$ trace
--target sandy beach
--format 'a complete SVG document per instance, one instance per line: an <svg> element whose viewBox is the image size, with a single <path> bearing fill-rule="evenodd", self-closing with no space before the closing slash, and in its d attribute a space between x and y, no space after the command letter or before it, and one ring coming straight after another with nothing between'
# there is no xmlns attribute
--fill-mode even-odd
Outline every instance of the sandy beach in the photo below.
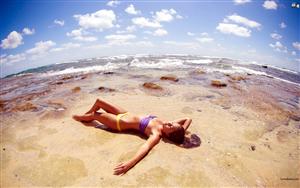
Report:
<svg viewBox="0 0 300 188"><path fill-rule="evenodd" d="M36 78L31 74L3 79L1 81L0 109L1 129L1 187L59 186L82 187L225 187L300 187L299 143L300 117L299 105L300 99L300 86L284 82L263 75L241 74L209 73L200 69L182 70L146 70L132 69L128 70L100 71L95 73L58 75L51 78ZM183 117L191 117L193 121L186 136L192 142L184 147L179 147L163 139L146 157L122 177L113 175L113 168L120 162L130 159L145 141L144 137L133 134L114 133L107 131L100 125L95 128L73 120L71 115L85 113L98 97L121 106L132 113L141 114L154 114L163 119L170 120ZM153 83L151 88L144 87L144 83ZM30 86L31 90L26 93L23 89Z"/></svg>

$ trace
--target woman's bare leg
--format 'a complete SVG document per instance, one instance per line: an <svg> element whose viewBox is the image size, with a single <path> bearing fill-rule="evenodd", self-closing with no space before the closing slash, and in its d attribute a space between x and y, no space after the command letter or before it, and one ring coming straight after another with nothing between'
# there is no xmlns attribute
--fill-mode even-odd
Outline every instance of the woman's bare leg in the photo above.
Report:
<svg viewBox="0 0 300 188"><path fill-rule="evenodd" d="M95 113L86 114L81 116L79 115L74 115L73 118L78 121L86 122L90 122L94 120L96 120L103 124L109 128L115 130L119 130L117 129L116 120L116 116L115 114L107 113L103 113L93 112Z"/></svg>
<svg viewBox="0 0 300 188"><path fill-rule="evenodd" d="M110 103L100 99L97 99L93 106L92 107L87 113L86 111L86 114L90 114L91 113L96 112L100 109L102 109L107 112L113 114L117 115L122 113L126 113L127 111L120 107L116 105L114 105Z"/></svg>

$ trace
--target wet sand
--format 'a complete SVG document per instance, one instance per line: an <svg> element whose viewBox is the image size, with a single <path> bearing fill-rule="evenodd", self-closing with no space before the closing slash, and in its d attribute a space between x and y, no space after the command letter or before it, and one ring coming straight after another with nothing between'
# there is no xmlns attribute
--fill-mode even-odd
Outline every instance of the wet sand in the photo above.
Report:
<svg viewBox="0 0 300 188"><path fill-rule="evenodd" d="M93 74L58 76L54 78L36 79L34 75L22 76L1 80L0 110L1 128L1 187L57 186L92 187L118 187L122 186L143 187L225 187L249 186L268 187L300 187L299 141L300 119L299 103L300 97L300 87L264 76L254 75L237 75L209 74L200 70L186 71L136 70L132 71L99 72ZM113 169L119 162L129 160L144 142L145 138L132 134L122 134L109 132L99 128L89 127L71 118L73 114L81 114L87 111L98 97L119 105L133 113L142 114L154 114L167 120L183 117L189 117L193 119L187 138L196 138L196 145L185 144L186 148L182 148L163 140L138 164L123 176L113 176ZM157 85L148 89L143 86L146 81ZM212 85L212 80L219 81L220 85ZM161 76L175 76L169 80Z"/></svg>

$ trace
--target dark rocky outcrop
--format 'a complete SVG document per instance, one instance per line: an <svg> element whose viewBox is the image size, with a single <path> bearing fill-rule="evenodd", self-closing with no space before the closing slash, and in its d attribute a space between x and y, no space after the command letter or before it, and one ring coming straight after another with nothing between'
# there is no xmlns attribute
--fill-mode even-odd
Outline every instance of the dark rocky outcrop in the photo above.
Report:
<svg viewBox="0 0 300 188"><path fill-rule="evenodd" d="M28 102L24 104L22 104L17 106L12 109L13 112L20 111L32 111L37 110L37 107L33 104L29 102Z"/></svg>
<svg viewBox="0 0 300 188"><path fill-rule="evenodd" d="M226 87L227 85L227 84L222 82L219 80L212 80L211 83L212 86L219 87Z"/></svg>
<svg viewBox="0 0 300 188"><path fill-rule="evenodd" d="M178 82L179 80L176 76L170 75L166 76L164 76L160 77L160 80L167 80L175 82Z"/></svg>
<svg viewBox="0 0 300 188"><path fill-rule="evenodd" d="M240 75L229 75L230 79L234 81L240 81L248 79L244 76Z"/></svg>
<svg viewBox="0 0 300 188"><path fill-rule="evenodd" d="M72 89L72 92L75 93L81 91L81 88L80 87L76 87Z"/></svg>
<svg viewBox="0 0 300 188"><path fill-rule="evenodd" d="M204 74L207 73L203 70L201 69L197 69L189 73L191 74L198 75Z"/></svg>
<svg viewBox="0 0 300 188"><path fill-rule="evenodd" d="M154 83L150 82L145 82L143 85L144 88L156 90L162 90L164 89L160 86Z"/></svg>
<svg viewBox="0 0 300 188"><path fill-rule="evenodd" d="M73 79L75 77L73 76L67 75L69 76L65 76L60 80L66 80Z"/></svg>
<svg viewBox="0 0 300 188"><path fill-rule="evenodd" d="M98 91L105 92L114 92L117 90L114 89L101 86L98 88Z"/></svg>
<svg viewBox="0 0 300 188"><path fill-rule="evenodd" d="M105 72L102 74L107 75L111 75L115 73L110 71L109 72Z"/></svg>

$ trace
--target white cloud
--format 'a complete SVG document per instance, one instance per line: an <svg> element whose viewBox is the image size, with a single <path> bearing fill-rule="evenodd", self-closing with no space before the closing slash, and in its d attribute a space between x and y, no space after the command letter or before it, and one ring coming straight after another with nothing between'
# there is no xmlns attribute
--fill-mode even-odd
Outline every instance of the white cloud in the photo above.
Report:
<svg viewBox="0 0 300 188"><path fill-rule="evenodd" d="M115 32L118 34L131 33L135 31L136 31L136 27L133 25L129 26L127 26L125 30L121 30Z"/></svg>
<svg viewBox="0 0 300 188"><path fill-rule="evenodd" d="M83 34L83 30L81 29L74 29L76 30L72 30L69 34L69 32L66 33L67 36L72 37L82 36Z"/></svg>
<svg viewBox="0 0 300 188"><path fill-rule="evenodd" d="M270 34L271 38L272 38L276 40L280 40L282 37L282 36L276 33L272 33Z"/></svg>
<svg viewBox="0 0 300 188"><path fill-rule="evenodd" d="M50 51L52 51L56 52L65 50L69 49L76 48L80 47L81 45L77 43L73 43L72 42L68 43L65 43L61 45L62 46L58 48L54 48Z"/></svg>
<svg viewBox="0 0 300 188"><path fill-rule="evenodd" d="M234 2L234 4L239 5L251 2L251 0L233 0Z"/></svg>
<svg viewBox="0 0 300 188"><path fill-rule="evenodd" d="M284 46L280 43L282 42L276 41L276 43L275 44L271 44L269 45L273 48L277 47L275 48L282 48Z"/></svg>
<svg viewBox="0 0 300 188"><path fill-rule="evenodd" d="M135 39L137 37L134 35L129 34L127 35L109 35L105 36L105 39L108 40L109 44L122 44L126 43L131 40Z"/></svg>
<svg viewBox="0 0 300 188"><path fill-rule="evenodd" d="M209 37L204 37L200 38L197 38L195 39L201 43L209 43L214 41L214 39Z"/></svg>
<svg viewBox="0 0 300 188"><path fill-rule="evenodd" d="M170 41L163 41L164 44L178 47L185 48L190 48L195 49L199 47L199 44L196 43L186 42Z"/></svg>
<svg viewBox="0 0 300 188"><path fill-rule="evenodd" d="M278 52L282 52L287 53L287 46L286 48L283 44L282 46L282 43L278 41L277 40L275 44L269 44L270 47L274 49L274 50Z"/></svg>
<svg viewBox="0 0 300 188"><path fill-rule="evenodd" d="M114 27L114 23L116 20L116 16L112 10L106 10L105 9L89 14L90 13L83 15L76 15L72 16L77 20L78 20L78 23L82 28L87 29L95 29L99 31L101 31L104 29L106 29Z"/></svg>
<svg viewBox="0 0 300 188"><path fill-rule="evenodd" d="M275 1L271 0L266 0L263 4L262 6L266 9L270 10L274 9L272 10L276 10L278 5L277 4Z"/></svg>
<svg viewBox="0 0 300 188"><path fill-rule="evenodd" d="M66 43L62 44L62 47L67 49L80 47L81 45L79 43L75 43L69 42L71 43Z"/></svg>
<svg viewBox="0 0 300 188"><path fill-rule="evenodd" d="M1 56L1 63L14 63L22 61L26 59L26 55L23 53L18 54L5 56Z"/></svg>
<svg viewBox="0 0 300 188"><path fill-rule="evenodd" d="M154 33L150 31L144 31L145 35L146 34L152 35Z"/></svg>
<svg viewBox="0 0 300 188"><path fill-rule="evenodd" d="M169 22L173 20L174 19L173 15L174 16L176 17L177 13L174 9L168 9L170 10L164 9L163 9L160 11L155 12L155 15L152 17L158 22ZM180 18L182 18L181 16Z"/></svg>
<svg viewBox="0 0 300 188"><path fill-rule="evenodd" d="M162 22L170 22L175 19L174 18L180 19L183 17L179 15L178 15L176 11L175 10L171 8L172 9L163 9L160 11L154 12L156 13L152 12L150 13L154 16L152 16L153 19L151 20L147 18L143 17L141 17L133 18L132 21L134 24L139 26L140 27L144 27L159 28L163 26L159 23Z"/></svg>
<svg viewBox="0 0 300 188"><path fill-rule="evenodd" d="M51 48L56 45L54 41L49 40L47 41L42 41L35 43L35 47L27 50L26 53L21 53L13 55L8 55L2 56L1 54L1 63L14 63L26 60L28 58L34 59L42 55L46 54L50 51L52 51L52 49Z"/></svg>
<svg viewBox="0 0 300 188"><path fill-rule="evenodd" d="M8 38L3 39L1 44L0 47L3 49L12 49L16 48L20 45L23 44L23 38L21 34L15 31L13 31L6 37Z"/></svg>
<svg viewBox="0 0 300 188"><path fill-rule="evenodd" d="M135 43L134 44L138 46L149 47L154 47L155 45L150 41L139 41Z"/></svg>
<svg viewBox="0 0 300 188"><path fill-rule="evenodd" d="M130 14L134 15L141 14L141 11L135 9L135 8L133 4L131 4L125 9L125 13L126 11L129 15Z"/></svg>
<svg viewBox="0 0 300 188"><path fill-rule="evenodd" d="M293 42L292 44L294 48L297 48L295 49L300 50L300 42Z"/></svg>
<svg viewBox="0 0 300 188"><path fill-rule="evenodd" d="M190 36L195 36L195 33L189 32L187 32L187 35Z"/></svg>
<svg viewBox="0 0 300 188"><path fill-rule="evenodd" d="M154 31L153 34L155 36L163 36L168 34L168 32L166 30L162 29L158 29Z"/></svg>
<svg viewBox="0 0 300 188"><path fill-rule="evenodd" d="M120 1L114 0L113 1L109 1L106 5L112 7L114 7L120 4Z"/></svg>
<svg viewBox="0 0 300 188"><path fill-rule="evenodd" d="M280 23L280 28L284 29L285 28L288 26L283 22Z"/></svg>
<svg viewBox="0 0 300 188"><path fill-rule="evenodd" d="M294 50L293 52L292 50L291 55L296 56L297 54Z"/></svg>
<svg viewBox="0 0 300 188"><path fill-rule="evenodd" d="M58 47L60 48L55 48L51 49L51 52L59 52L65 50L63 47Z"/></svg>
<svg viewBox="0 0 300 188"><path fill-rule="evenodd" d="M42 41L35 43L35 47L30 49L26 51L27 54L34 55L38 55L43 54L49 51L51 48L52 47L56 45L56 43L50 40L46 41Z"/></svg>
<svg viewBox="0 0 300 188"><path fill-rule="evenodd" d="M129 26L127 26L126 29L127 32L134 32L136 29L137 28L133 25Z"/></svg>
<svg viewBox="0 0 300 188"><path fill-rule="evenodd" d="M299 63L300 63L300 59L297 59L296 57L295 61Z"/></svg>
<svg viewBox="0 0 300 188"><path fill-rule="evenodd" d="M184 18L180 15L176 15L176 18L178 19L182 19Z"/></svg>
<svg viewBox="0 0 300 188"><path fill-rule="evenodd" d="M54 23L61 26L64 26L64 22L65 24L64 20L60 20L56 19L55 18Z"/></svg>
<svg viewBox="0 0 300 188"><path fill-rule="evenodd" d="M241 27L235 24L221 23L220 22L216 29L223 33L228 34L233 34L237 36L244 37L250 37L251 35L251 31L244 27Z"/></svg>
<svg viewBox="0 0 300 188"><path fill-rule="evenodd" d="M203 31L200 35L204 37L208 37L208 33L204 32Z"/></svg>
<svg viewBox="0 0 300 188"><path fill-rule="evenodd" d="M250 20L247 18L240 16L238 14L234 14L230 16L227 16L228 19L231 20L236 23L245 25L245 26L253 28L258 28L262 25L261 24L252 20Z"/></svg>
<svg viewBox="0 0 300 188"><path fill-rule="evenodd" d="M228 16L224 19L222 23L219 23L216 29L223 33L228 34L233 34L237 36L244 37L250 37L252 31L248 28L255 28L260 29L261 25L261 24L257 22L241 16L235 13L232 15ZM233 22L235 23L230 23Z"/></svg>
<svg viewBox="0 0 300 188"><path fill-rule="evenodd" d="M153 22L146 18L142 17L136 17L138 18L133 18L132 20L133 24L138 25L140 27L144 27L157 28L162 27L160 23L156 21L153 21Z"/></svg>
<svg viewBox="0 0 300 188"><path fill-rule="evenodd" d="M30 31L30 29L26 27L27 28L24 28L22 32L23 32L24 35L33 35L35 33L35 29L31 29Z"/></svg>
<svg viewBox="0 0 300 188"><path fill-rule="evenodd" d="M78 41L89 42L97 41L98 39L96 37L92 36L77 36L79 37L74 37L73 39Z"/></svg>
<svg viewBox="0 0 300 188"><path fill-rule="evenodd" d="M83 30L82 28L74 30L73 30L69 33L68 31L66 35L73 38L74 40L86 42L92 42L97 40L97 38L93 36L90 36L88 32Z"/></svg>

